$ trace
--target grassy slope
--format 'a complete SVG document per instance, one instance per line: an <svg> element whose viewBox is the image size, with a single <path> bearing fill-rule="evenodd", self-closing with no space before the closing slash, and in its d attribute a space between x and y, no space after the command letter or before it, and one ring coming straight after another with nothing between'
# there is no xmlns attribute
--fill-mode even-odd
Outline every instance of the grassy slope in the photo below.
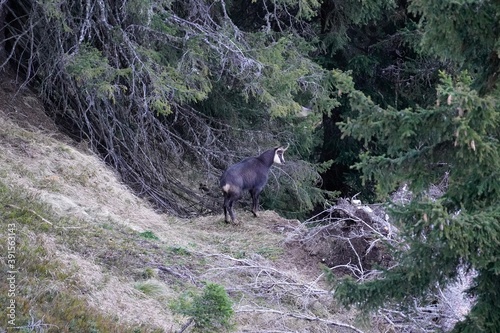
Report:
<svg viewBox="0 0 500 333"><path fill-rule="evenodd" d="M314 262L298 261L299 255L285 244L301 229L297 222L284 220L272 212L265 212L257 219L242 211L237 211L243 222L241 226L224 225L221 215L184 220L155 212L147 203L133 195L100 159L84 149L75 149L69 140L57 133L34 97L28 91L19 91L4 80L0 90L0 231L2 258L7 256L8 225L15 226L16 325L24 327L24 331L73 332L176 332L188 319L172 313L168 305L187 291L200 291L206 281L213 281L225 287L234 303L236 331L255 332L287 331L310 332L353 331L333 325L333 321L352 322L352 314L336 308L320 278L321 271ZM0 286L0 304L9 304L8 283ZM9 269L6 259L1 261L0 275L6 276ZM0 329L10 327L7 316L0 317Z"/></svg>

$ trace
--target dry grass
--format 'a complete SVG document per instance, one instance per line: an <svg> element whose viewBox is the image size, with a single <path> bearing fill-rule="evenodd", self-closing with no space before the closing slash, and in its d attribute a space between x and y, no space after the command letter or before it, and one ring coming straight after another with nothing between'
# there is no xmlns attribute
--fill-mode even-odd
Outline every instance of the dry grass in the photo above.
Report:
<svg viewBox="0 0 500 333"><path fill-rule="evenodd" d="M355 314L336 307L321 277L321 271L317 263L296 260L308 256L291 256L292 250L284 244L291 231L301 227L297 221L284 220L273 212L262 211L259 218L253 218L250 213L239 209L240 225L225 225L222 215L182 219L156 212L148 203L134 195L100 159L89 151L71 145L71 141L54 132L50 120L44 118L42 110L28 97L4 102L0 91L0 160L1 194L8 208L0 212L18 225L20 242L25 243L27 253L44 252L43 260L28 260L19 264L35 272L45 272L36 279L28 279L26 270L20 273L26 283L19 287L25 293L19 315L19 326L38 321L41 330L50 331L51 322L70 320L75 307L85 310L88 316L98 316L99 332L118 331L151 332L155 331L176 332L187 320L173 314L168 305L186 290L202 288L205 280L224 285L233 300L238 332L270 332L275 331L314 332L353 332L349 328L334 326L334 322L354 322ZM19 119L11 116L12 110L20 110L29 101L30 109L44 125L34 127L27 122L19 126ZM57 293L74 300L74 305L43 298L49 307L37 305L37 297L28 292L32 288L43 294ZM51 313L50 304L59 309ZM3 240L6 230L1 230ZM60 327L54 330L66 331Z"/></svg>

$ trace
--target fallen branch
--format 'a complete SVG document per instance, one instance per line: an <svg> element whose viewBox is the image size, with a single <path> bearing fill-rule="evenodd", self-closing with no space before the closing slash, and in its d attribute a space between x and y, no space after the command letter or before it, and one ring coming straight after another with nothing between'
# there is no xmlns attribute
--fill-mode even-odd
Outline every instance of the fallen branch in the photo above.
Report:
<svg viewBox="0 0 500 333"><path fill-rule="evenodd" d="M249 313L247 312L256 313L267 313L290 317L311 322L319 322L325 324L329 326L335 326L350 329L358 333L365 333L354 326L348 324L326 319L321 318L314 316L307 315L298 313L286 312L278 310L272 309L243 308L235 310L236 313Z"/></svg>
<svg viewBox="0 0 500 333"><path fill-rule="evenodd" d="M245 288L270 290L274 289L276 293L290 293L298 291L302 295L312 295L316 296L325 295L330 292L316 285L323 275L321 273L314 281L308 282L299 281L294 277L268 265L263 265L250 259L239 259L223 254L217 254L203 254L206 256L216 257L225 259L236 264L224 267L214 267L207 270L203 276L207 276L213 273L217 276L226 272L236 271L247 272L248 275L253 277L252 283L240 284L236 290L241 291L245 290Z"/></svg>
<svg viewBox="0 0 500 333"><path fill-rule="evenodd" d="M75 227L66 226L66 227L54 225L53 223L42 216L35 211L31 209L25 208L10 204L7 204L4 206L12 208L22 211L24 211L23 210L33 214L44 222L54 227L54 228L67 229L78 229L83 227L79 227L73 226Z"/></svg>
<svg viewBox="0 0 500 333"><path fill-rule="evenodd" d="M191 325L194 321L193 317L192 319L191 317L181 328L178 332L178 333L182 333L191 326Z"/></svg>
<svg viewBox="0 0 500 333"><path fill-rule="evenodd" d="M19 210L24 210L31 213L39 218L44 222L52 226L53 226L53 223L49 221L33 210L31 209L24 208L10 204L6 204L7 207L10 207Z"/></svg>

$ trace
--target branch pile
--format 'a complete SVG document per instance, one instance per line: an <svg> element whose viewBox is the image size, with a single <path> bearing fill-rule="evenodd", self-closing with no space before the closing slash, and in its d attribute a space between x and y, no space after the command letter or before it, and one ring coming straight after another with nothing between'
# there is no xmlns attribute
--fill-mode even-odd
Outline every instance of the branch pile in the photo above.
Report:
<svg viewBox="0 0 500 333"><path fill-rule="evenodd" d="M337 203L304 222L309 228L296 230L290 241L291 246L300 246L310 255L326 266L331 274L328 278L334 283L339 278L349 276L360 282L378 278L382 270L390 270L398 265L397 259L391 256L390 247L405 247L404 239L381 205L362 205L359 200L340 199ZM398 304L387 304L371 316L373 321L398 332L411 333L426 333L438 330L450 331L456 322L463 320L473 304L474 300L466 296L465 292L471 286L472 276L465 275L464 271L458 271L457 282L442 288L437 285L431 295L427 295L425 299L413 298L413 305L403 307ZM405 185L393 194L393 202L404 205L412 195L407 189ZM443 192L438 189L445 183L429 188L429 196L438 196Z"/></svg>

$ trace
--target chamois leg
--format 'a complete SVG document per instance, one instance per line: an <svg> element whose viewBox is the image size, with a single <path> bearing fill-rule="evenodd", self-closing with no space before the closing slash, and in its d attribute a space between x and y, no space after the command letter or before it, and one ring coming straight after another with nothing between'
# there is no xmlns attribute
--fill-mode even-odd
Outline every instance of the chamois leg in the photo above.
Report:
<svg viewBox="0 0 500 333"><path fill-rule="evenodd" d="M224 200L224 205L225 221L226 223L230 223L230 222L227 215L229 214L232 223L235 223L236 219L234 214L233 207L234 202L235 202L241 198L241 194L237 192L232 192L228 193L225 193Z"/></svg>
<svg viewBox="0 0 500 333"><path fill-rule="evenodd" d="M235 201L236 200L232 200L231 202L230 200L229 207L229 213L231 220L231 221L234 225L236 223L236 219L234 214L233 205Z"/></svg>
<svg viewBox="0 0 500 333"><path fill-rule="evenodd" d="M228 212L232 220L234 220L234 218L232 210L232 204L233 202L230 197L231 197L230 194L225 194L224 199L224 205L223 203L225 221L226 223L230 223L232 221L229 221L228 216Z"/></svg>
<svg viewBox="0 0 500 333"><path fill-rule="evenodd" d="M228 200L226 196L224 198L223 208L224 212L225 222L228 223L228 204L227 202Z"/></svg>
<svg viewBox="0 0 500 333"><path fill-rule="evenodd" d="M253 190L250 191L250 192L252 199L252 212L255 217L258 217L257 213L259 205L259 196L261 191L260 191L257 189Z"/></svg>

